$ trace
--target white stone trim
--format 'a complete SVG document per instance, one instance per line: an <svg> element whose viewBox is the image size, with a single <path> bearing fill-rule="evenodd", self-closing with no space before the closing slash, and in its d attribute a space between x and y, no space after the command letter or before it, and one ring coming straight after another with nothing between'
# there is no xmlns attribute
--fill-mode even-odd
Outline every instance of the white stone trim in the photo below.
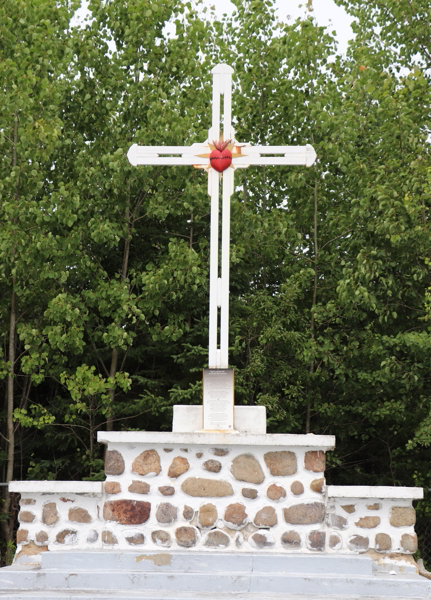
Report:
<svg viewBox="0 0 431 600"><path fill-rule="evenodd" d="M346 498L359 499L363 498L368 499L407 499L411 500L422 499L424 495L423 488L414 487L380 486L327 486L327 498Z"/></svg>
<svg viewBox="0 0 431 600"><path fill-rule="evenodd" d="M110 443L116 444L120 443L133 444L170 444L216 446L253 446L305 447L318 449L331 450L335 448L335 436L330 435L272 434L222 433L145 432L131 432L127 431L117 432L111 432L99 431L97 435L98 441L105 444Z"/></svg>
<svg viewBox="0 0 431 600"><path fill-rule="evenodd" d="M36 493L49 494L88 494L102 496L102 490L103 482L73 481L51 481L47 480L41 481L35 480L37 481L11 481L9 484L9 492L32 494Z"/></svg>

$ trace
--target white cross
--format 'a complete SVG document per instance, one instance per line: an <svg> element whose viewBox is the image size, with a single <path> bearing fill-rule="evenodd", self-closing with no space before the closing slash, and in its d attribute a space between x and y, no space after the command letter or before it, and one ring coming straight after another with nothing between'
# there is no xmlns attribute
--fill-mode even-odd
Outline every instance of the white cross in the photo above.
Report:
<svg viewBox="0 0 431 600"><path fill-rule="evenodd" d="M253 146L236 142L234 130L232 126L232 68L225 64L218 64L213 70L212 126L208 133L208 140L203 143L196 143L190 146L140 146L133 144L128 153L128 159L132 165L191 165L208 170L208 192L211 197L210 262L209 343L208 368L228 368L229 275L230 251L230 198L234 189L234 167L246 168L251 165L300 165L311 166L317 157L312 145L300 146ZM213 147L211 142L221 140L232 140L234 146L232 164L222 175L210 167L209 155ZM219 274L219 189L221 176L223 180L221 278ZM223 132L220 138L221 95L224 97L223 110ZM220 306L220 348L218 348L218 310Z"/></svg>

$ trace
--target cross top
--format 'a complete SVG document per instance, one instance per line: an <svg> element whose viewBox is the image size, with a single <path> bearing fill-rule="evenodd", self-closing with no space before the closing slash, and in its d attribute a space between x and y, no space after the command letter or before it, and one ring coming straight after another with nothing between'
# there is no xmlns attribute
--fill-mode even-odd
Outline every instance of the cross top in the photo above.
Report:
<svg viewBox="0 0 431 600"><path fill-rule="evenodd" d="M251 165L298 165L311 166L317 157L312 145L300 146L252 146L247 143L240 143L235 140L235 132L232 126L232 78L233 70L228 64L219 64L213 68L212 115L212 122L207 141L186 146L144 146L132 145L128 153L128 159L132 165L192 165L197 168L206 169L208 174L208 192L211 197L210 264L209 345L208 365L210 369L227 369L229 337L228 326L229 318L230 199L234 189L234 168L246 168ZM219 189L222 180L222 227L221 272L219 275ZM221 97L223 97L223 124L221 132ZM217 309L220 308L220 323ZM220 329L220 343L217 335Z"/></svg>

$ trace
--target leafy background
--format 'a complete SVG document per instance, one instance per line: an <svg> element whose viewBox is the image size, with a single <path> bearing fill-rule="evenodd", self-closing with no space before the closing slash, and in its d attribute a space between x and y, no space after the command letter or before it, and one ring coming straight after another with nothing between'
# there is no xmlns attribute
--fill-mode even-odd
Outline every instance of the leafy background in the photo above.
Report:
<svg viewBox="0 0 431 600"><path fill-rule="evenodd" d="M336 434L338 448L328 457L327 483L335 484L424 486L426 499L417 505L420 522L428 524L431 432L430 344L431 176L429 142L431 52L428 27L431 6L424 0L337 0L354 18L354 37L345 56L338 52L334 33L316 24L309 1L309 16L289 24L278 22L270 0L235 0L236 12L219 20L198 6L178 0L90 0L88 21L80 28L70 25L79 0L4 0L0 7L0 222L0 384L4 401L0 416L2 479L103 479L103 449L96 443L97 430L170 430L173 404L201 404L201 371L207 361L209 206L205 173L187 167L131 167L125 156L130 145L183 145L206 139L211 117L211 68L220 61L234 67L234 112L237 139L255 144L313 144L319 157L314 167L252 167L237 172L232 206L230 366L237 368L236 404L267 406L269 433ZM2 527L3 544L13 539L18 500L4 488ZM166 35L168 22L176 34Z"/></svg>

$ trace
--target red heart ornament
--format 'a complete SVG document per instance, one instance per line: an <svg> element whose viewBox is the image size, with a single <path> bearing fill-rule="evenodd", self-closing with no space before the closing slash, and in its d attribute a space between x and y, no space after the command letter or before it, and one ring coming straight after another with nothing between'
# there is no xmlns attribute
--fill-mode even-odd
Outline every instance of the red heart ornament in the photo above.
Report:
<svg viewBox="0 0 431 600"><path fill-rule="evenodd" d="M216 148L211 152L210 157L210 163L213 168L220 173L226 170L232 163L232 153L227 147L231 141L230 139L226 142L213 142L213 144Z"/></svg>

